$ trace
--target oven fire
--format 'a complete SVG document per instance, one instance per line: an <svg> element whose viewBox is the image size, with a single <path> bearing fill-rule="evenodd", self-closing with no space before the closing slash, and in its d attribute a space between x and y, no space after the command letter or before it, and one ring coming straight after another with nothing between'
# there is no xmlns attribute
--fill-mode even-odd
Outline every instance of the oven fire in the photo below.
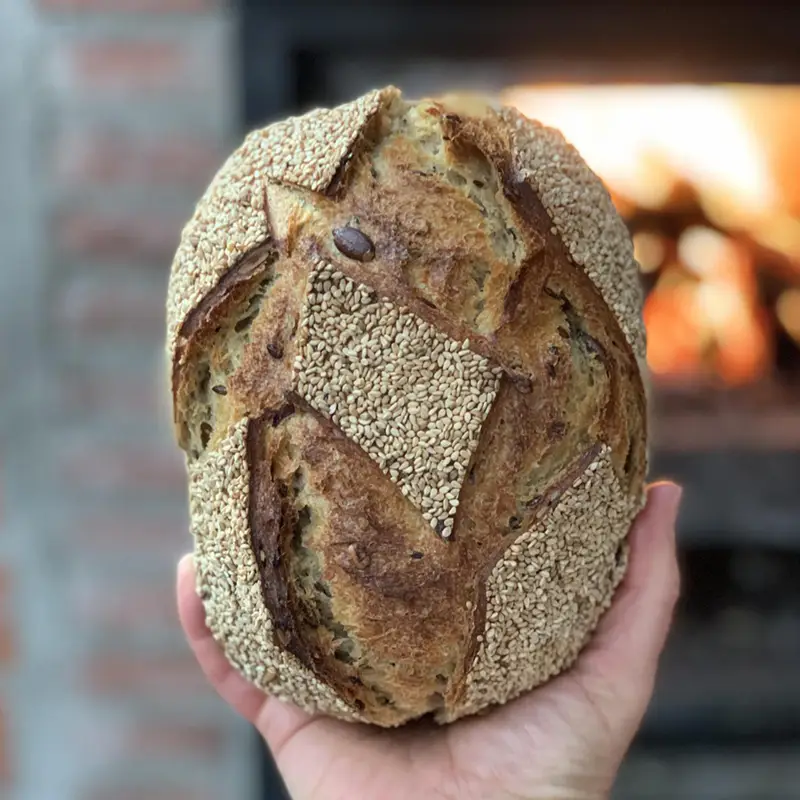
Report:
<svg viewBox="0 0 800 800"><path fill-rule="evenodd" d="M614 86L513 87L502 97L528 115L560 128L607 184L613 198L629 224L648 292L644 312L648 335L648 363L661 385L677 386L704 384L736 387L800 374L800 146L795 135L800 126L800 88L751 86Z"/></svg>

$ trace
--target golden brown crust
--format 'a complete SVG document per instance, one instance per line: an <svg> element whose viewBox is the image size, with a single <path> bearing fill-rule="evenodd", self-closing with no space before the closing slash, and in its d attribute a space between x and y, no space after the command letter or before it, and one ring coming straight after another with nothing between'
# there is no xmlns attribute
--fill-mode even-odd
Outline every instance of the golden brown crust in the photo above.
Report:
<svg viewBox="0 0 800 800"><path fill-rule="evenodd" d="M372 92L352 102L333 109L318 109L301 116L282 121L253 132L221 168L199 202L192 218L183 230L179 247L172 266L167 304L168 352L172 360L180 328L189 314L229 269L269 239L269 229L265 205L266 181L291 184L310 191L335 193L344 182L352 155L358 148L358 141L380 109L397 95L397 90L390 88Z"/></svg>
<svg viewBox="0 0 800 800"><path fill-rule="evenodd" d="M385 724L396 724L437 706L444 684L436 679L462 651L471 630L464 608L453 614L453 601L465 592L456 550L434 536L418 512L386 478L360 448L298 398L293 398L294 413L287 415L287 408L250 424L249 438L264 447L251 474L251 524L259 552L265 601L275 623L277 635L283 646L356 709L368 709L371 720ZM330 608L326 610L300 576L309 568L312 549L323 561L319 577L330 587ZM369 666L356 664L353 655L343 653L343 644L349 637L370 653ZM319 627L326 629L325 638L312 639L306 633Z"/></svg>
<svg viewBox="0 0 800 800"><path fill-rule="evenodd" d="M247 540L252 560L244 582L255 580L270 634L261 651L276 672L269 690L337 715L391 726L431 711L444 722L529 689L569 665L596 624L624 570L623 536L641 503L645 466L646 407L640 370L643 338L632 256L612 207L598 200L598 182L557 138L509 112L428 101L409 107L391 90L352 104L343 133L336 127L337 167L318 150L334 112L316 114L310 134L294 121L248 138L248 152L264 151L263 218L270 227L259 252L211 271L212 282L187 310L185 288L172 302L183 314L175 351L173 385L178 428L193 465L212 463L236 430L242 438L228 471L246 477L245 518L226 519L209 493L193 490L193 519L210 626L241 671L265 687L254 664L241 661L241 640L253 637L252 620L231 622L232 608L223 600L219 528L234 526L231 547ZM344 276L343 291L375 292L379 315L410 314L502 369L504 374L478 437L458 455L464 473L450 529L432 531L422 498L409 493L390 463L359 437L356 417L349 439L335 423L338 411L315 398L315 383L305 378L317 357L313 337L333 335L328 329L309 327L309 289L319 263ZM556 156L568 161L567 191L581 190L600 211L562 200L550 166ZM323 358L366 358L367 350L341 351L331 344ZM587 215L595 244L577 236L581 215ZM302 176L292 172L293 153L309 156ZM381 347L362 327L358 347ZM413 438L412 427L396 430L402 448ZM390 358L402 369L402 346Z"/></svg>
<svg viewBox="0 0 800 800"><path fill-rule="evenodd" d="M329 687L310 672L290 653L277 644L272 621L263 601L256 558L251 546L248 520L249 498L249 470L246 454L247 419L233 424L214 447L189 463L190 506L195 545L195 560L197 568L197 590L204 602L208 623L215 637L223 643L228 660L248 679L277 697L299 703L306 709L357 719L359 715Z"/></svg>
<svg viewBox="0 0 800 800"><path fill-rule="evenodd" d="M525 117L513 108L502 109L501 115L511 129L511 140L516 168L535 191L546 209L558 235L574 263L582 267L596 286L621 327L635 355L645 370L645 332L641 320L642 292L630 237L624 222L616 212L607 189L560 132Z"/></svg>

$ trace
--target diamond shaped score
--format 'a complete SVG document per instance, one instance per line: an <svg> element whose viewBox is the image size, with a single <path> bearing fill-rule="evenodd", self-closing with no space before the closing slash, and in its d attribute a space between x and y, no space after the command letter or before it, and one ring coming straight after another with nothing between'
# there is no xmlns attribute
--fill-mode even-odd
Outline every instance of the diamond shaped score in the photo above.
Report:
<svg viewBox="0 0 800 800"><path fill-rule="evenodd" d="M485 358L469 350L468 342L458 343L407 310L378 297L372 289L352 281L322 261L312 267L300 334L301 350L295 361L296 390L318 411L333 420L347 436L359 445L398 486L404 495L419 508L432 527L445 538L451 535L461 487L484 420L494 401L501 371Z"/></svg>

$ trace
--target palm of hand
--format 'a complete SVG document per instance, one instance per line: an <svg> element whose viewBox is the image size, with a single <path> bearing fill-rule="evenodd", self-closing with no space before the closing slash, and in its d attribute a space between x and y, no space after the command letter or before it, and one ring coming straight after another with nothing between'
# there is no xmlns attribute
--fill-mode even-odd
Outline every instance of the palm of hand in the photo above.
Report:
<svg viewBox="0 0 800 800"><path fill-rule="evenodd" d="M665 639L679 586L673 530L680 492L671 485L661 485L650 489L647 506L631 532L631 561L626 579L593 639L571 670L536 690L486 714L440 728L411 724L393 732L312 715L263 694L232 669L205 626L203 607L195 593L191 559L185 558L179 566L178 587L179 614L192 649L211 684L234 709L255 725L269 745L293 799L300 800L391 800L443 798L502 800L517 798L604 798L649 702L659 654Z"/></svg>

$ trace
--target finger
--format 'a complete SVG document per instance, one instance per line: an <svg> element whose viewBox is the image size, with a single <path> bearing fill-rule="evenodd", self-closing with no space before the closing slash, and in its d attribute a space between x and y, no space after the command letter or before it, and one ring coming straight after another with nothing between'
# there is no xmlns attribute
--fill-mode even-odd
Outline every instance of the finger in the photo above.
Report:
<svg viewBox="0 0 800 800"><path fill-rule="evenodd" d="M177 582L178 608L180 620L190 646L204 674L218 694L238 713L254 725L265 739L276 756L288 740L314 718L299 709L269 696L250 683L232 667L206 625L203 604L197 594L195 572L191 555L186 555L179 561Z"/></svg>
<svg viewBox="0 0 800 800"><path fill-rule="evenodd" d="M196 592L194 567L192 557L187 555L182 558L178 564L177 591L179 617L189 644L205 676L221 697L248 721L255 724L267 697L237 672L233 668L225 657L205 623L205 612L201 601Z"/></svg>
<svg viewBox="0 0 800 800"><path fill-rule="evenodd" d="M630 535L630 559L626 575L609 610L604 616L591 642L579 660L576 669L582 676L603 682L608 690L617 690L623 694L635 689L649 697L659 657L665 643L679 591L679 574L676 554L675 525L681 494L680 488L669 482L650 487L646 506L635 522Z"/></svg>

